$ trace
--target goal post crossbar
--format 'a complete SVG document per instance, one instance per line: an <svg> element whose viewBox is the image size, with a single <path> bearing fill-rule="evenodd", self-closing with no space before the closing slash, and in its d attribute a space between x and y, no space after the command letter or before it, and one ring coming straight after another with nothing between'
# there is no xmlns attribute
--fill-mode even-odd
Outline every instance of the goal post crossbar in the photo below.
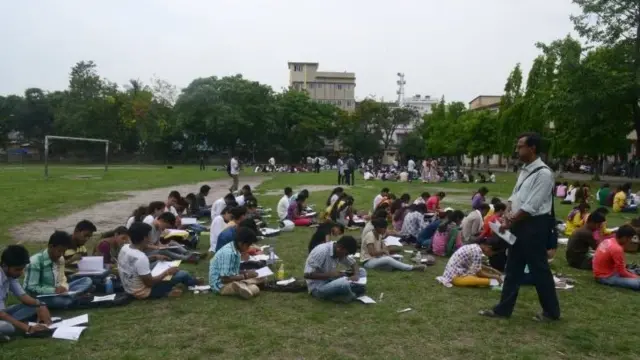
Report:
<svg viewBox="0 0 640 360"><path fill-rule="evenodd" d="M96 142L100 142L105 144L105 163L104 172L108 171L108 164L109 142L111 141L104 139L84 138L76 137L58 136L50 135L45 135L44 151L45 167L44 172L45 178L48 179L49 172L48 169L49 162L48 160L49 148L50 140L64 140L79 141Z"/></svg>

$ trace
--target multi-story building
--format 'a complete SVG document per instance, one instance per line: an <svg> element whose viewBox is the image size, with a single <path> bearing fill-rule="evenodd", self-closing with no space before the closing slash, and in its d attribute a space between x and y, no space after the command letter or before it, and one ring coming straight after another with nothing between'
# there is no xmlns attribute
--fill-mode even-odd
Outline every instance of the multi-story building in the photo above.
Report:
<svg viewBox="0 0 640 360"><path fill-rule="evenodd" d="M485 95L480 95L473 99L469 104L469 110L488 110L496 112L499 110L501 100L501 96Z"/></svg>
<svg viewBox="0 0 640 360"><path fill-rule="evenodd" d="M355 73L349 72L318 71L319 63L301 62L289 62L289 86L294 89L307 91L311 99L323 103L332 104L346 111L353 111L355 108L355 92L356 80Z"/></svg>
<svg viewBox="0 0 640 360"><path fill-rule="evenodd" d="M417 94L410 98L404 98L404 106L410 106L416 109L419 113L421 117L432 112L432 107L437 104L439 100L431 98L431 96L424 96Z"/></svg>

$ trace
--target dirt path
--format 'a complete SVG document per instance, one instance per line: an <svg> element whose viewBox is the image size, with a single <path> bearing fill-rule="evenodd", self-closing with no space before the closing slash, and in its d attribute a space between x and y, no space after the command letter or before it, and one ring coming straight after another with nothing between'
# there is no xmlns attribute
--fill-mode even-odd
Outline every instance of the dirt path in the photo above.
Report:
<svg viewBox="0 0 640 360"><path fill-rule="evenodd" d="M10 230L12 237L19 242L46 242L53 231L58 230L73 231L75 224L84 219L92 221L96 226L99 232L107 231L124 224L134 209L141 205L146 205L153 201L165 201L169 192L176 189L184 196L190 192L196 193L201 186L206 184L212 187L206 202L210 204L227 193L230 183L229 179L208 182L186 184L140 191L128 191L119 193L128 197L120 200L96 204L86 209L58 218L45 221L37 221L21 225ZM269 178L254 177L241 179L240 186L248 184L253 188Z"/></svg>

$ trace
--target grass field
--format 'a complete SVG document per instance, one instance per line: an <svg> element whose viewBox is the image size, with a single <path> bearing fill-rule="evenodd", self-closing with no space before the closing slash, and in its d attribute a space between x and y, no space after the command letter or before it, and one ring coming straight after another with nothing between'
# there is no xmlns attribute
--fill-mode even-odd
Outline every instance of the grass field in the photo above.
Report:
<svg viewBox="0 0 640 360"><path fill-rule="evenodd" d="M563 315L562 322L541 325L530 319L539 310L535 290L530 287L523 288L513 317L509 321L480 318L476 311L496 304L500 292L483 289L445 289L433 279L442 273L447 260L441 259L425 273L369 272L367 293L375 299L384 291L384 300L374 305L351 304L340 305L318 301L305 294L263 293L257 298L247 301L210 295L186 294L177 299L135 302L125 307L90 311L90 325L78 343L53 340L18 340L3 346L0 352L0 359L133 359L156 358L207 359L261 358L266 359L418 359L636 359L640 356L633 333L636 320L635 302L638 295L631 291L608 288L594 283L590 273L569 269L564 259L564 250L560 248L553 268L578 280L575 289L559 292ZM7 206L0 208L0 244L12 242L7 233L8 228L36 219L50 218L85 207L93 203L114 199L116 191L157 187L224 177L224 173L200 172L195 168L129 170L112 168L106 176L99 170L52 168L52 180L43 181L42 168L0 169L0 189ZM298 230L265 241L273 243L289 274L301 279L311 229ZM442 189L448 193L443 205L467 209L475 185L455 184L434 185L385 183L396 194L407 192L414 198L425 190L433 192ZM319 174L280 174L261 184L260 193L292 186L333 184L335 173ZM367 209L383 183L360 183L347 191L356 198L356 207ZM499 174L498 184L488 184L489 196L506 197L513 187L514 175ZM199 276L208 276L208 262L182 267ZM321 207L329 194L325 192L312 192L309 202ZM274 208L280 196L259 196L260 204ZM612 214L608 221L610 226L618 225L631 218ZM570 210L568 206L557 206L558 217L564 217ZM89 174L101 178L78 180L76 176ZM411 306L413 311L401 314L397 311ZM203 239L201 251L208 247L208 239ZM30 250L36 250L38 245L28 244Z"/></svg>

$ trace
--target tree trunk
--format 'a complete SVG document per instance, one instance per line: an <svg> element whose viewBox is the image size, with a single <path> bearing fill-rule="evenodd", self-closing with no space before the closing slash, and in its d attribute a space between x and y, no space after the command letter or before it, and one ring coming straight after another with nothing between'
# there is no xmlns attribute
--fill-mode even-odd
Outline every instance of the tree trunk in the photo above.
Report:
<svg viewBox="0 0 640 360"><path fill-rule="evenodd" d="M640 70L640 22L638 22L636 30L636 36L634 44L634 57L632 74L633 78L634 90L634 94L632 110L633 116L634 127L636 131L636 144L635 155L638 156L640 155L640 105L637 103L640 99L640 88L638 85L639 80L638 78L638 74ZM638 12L640 15L640 6Z"/></svg>

